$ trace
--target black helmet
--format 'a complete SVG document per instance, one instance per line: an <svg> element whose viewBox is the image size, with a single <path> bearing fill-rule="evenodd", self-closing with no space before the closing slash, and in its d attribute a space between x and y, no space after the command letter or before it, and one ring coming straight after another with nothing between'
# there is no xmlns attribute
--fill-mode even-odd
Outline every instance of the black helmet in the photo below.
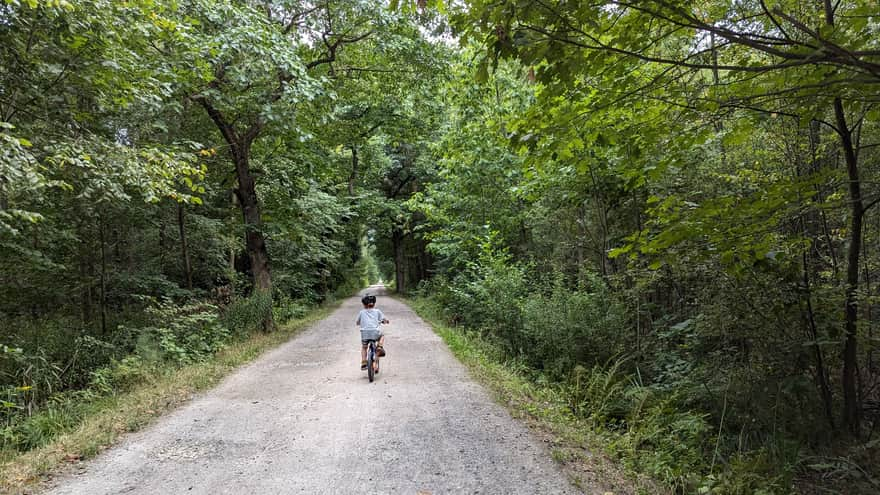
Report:
<svg viewBox="0 0 880 495"><path fill-rule="evenodd" d="M376 296L367 294L362 297L362 304L365 305L375 304L376 302Z"/></svg>

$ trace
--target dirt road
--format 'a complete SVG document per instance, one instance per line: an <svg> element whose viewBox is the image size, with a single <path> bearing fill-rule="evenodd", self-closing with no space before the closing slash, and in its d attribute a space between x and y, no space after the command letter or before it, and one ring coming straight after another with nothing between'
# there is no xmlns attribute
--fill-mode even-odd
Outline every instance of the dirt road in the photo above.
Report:
<svg viewBox="0 0 880 495"><path fill-rule="evenodd" d="M360 299L351 297L341 308L296 338L227 378L221 385L166 416L142 432L131 435L89 464L82 474L59 479L51 494L293 494L378 493L399 494L544 494L577 493L538 442L470 378L441 341L405 304L380 296L378 305L392 321L386 328L388 354L376 382L370 384L359 368L359 334L354 324Z"/></svg>

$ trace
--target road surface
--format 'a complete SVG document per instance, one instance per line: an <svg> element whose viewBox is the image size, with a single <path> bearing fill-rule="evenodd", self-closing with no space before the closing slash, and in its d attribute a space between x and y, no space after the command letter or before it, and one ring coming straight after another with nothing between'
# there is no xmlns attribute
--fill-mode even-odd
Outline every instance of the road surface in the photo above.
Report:
<svg viewBox="0 0 880 495"><path fill-rule="evenodd" d="M382 370L372 385L360 369L359 333L353 322L361 306L358 297L347 300L339 309L292 340L232 374L219 385L140 432L132 434L88 464L83 472L56 479L48 493L55 494L365 494L548 494L579 493L552 460L544 447L473 381L435 333L403 303L380 295L377 305L392 322L385 327L388 356L382 360Z"/></svg>

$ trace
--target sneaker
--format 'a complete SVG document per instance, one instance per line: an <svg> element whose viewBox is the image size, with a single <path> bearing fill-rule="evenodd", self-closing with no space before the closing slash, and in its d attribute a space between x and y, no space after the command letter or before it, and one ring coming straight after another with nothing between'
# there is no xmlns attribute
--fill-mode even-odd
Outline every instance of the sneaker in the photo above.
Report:
<svg viewBox="0 0 880 495"><path fill-rule="evenodd" d="M379 357L383 357L387 354L386 353L384 349L383 346L377 346L376 352Z"/></svg>
<svg viewBox="0 0 880 495"><path fill-rule="evenodd" d="M361 365L361 370L366 370L367 368L367 362L366 360L362 360Z"/></svg>

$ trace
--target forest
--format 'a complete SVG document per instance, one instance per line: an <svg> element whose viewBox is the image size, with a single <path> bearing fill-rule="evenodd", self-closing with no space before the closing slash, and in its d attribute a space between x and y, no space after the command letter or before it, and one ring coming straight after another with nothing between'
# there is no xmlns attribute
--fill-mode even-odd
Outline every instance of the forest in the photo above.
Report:
<svg viewBox="0 0 880 495"><path fill-rule="evenodd" d="M435 312L454 329L491 347L510 370L563 398L573 419L602 438L609 456L675 494L878 493L880 484L880 184L880 6L872 0L594 0L2 0L0 15L0 463L48 443L81 420L84 404L119 392L159 371L205 360L232 343L276 330L286 322L380 280Z"/></svg>

